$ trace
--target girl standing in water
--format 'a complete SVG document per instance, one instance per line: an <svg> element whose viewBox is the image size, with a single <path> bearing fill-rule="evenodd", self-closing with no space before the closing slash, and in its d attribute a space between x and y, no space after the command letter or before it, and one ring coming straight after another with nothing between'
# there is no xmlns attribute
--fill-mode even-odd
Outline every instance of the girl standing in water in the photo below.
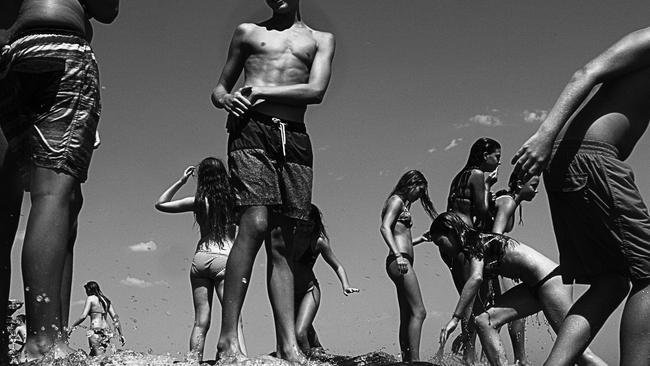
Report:
<svg viewBox="0 0 650 366"><path fill-rule="evenodd" d="M118 332L120 341L123 347L125 342L118 316L110 300L102 293L98 284L94 281L90 281L84 285L87 296L84 309L79 319L72 324L69 334L88 317L90 317L91 325L87 333L90 349L90 356L96 356L104 354L110 343L113 333L107 321L107 314L111 317L113 324Z"/></svg>
<svg viewBox="0 0 650 366"><path fill-rule="evenodd" d="M389 253L386 260L386 271L396 287L400 313L399 339L403 362L419 361L419 348L422 324L426 316L426 312L423 302L417 277L413 267L413 246L424 241L424 237L419 237L412 241L411 233L412 221L410 209L412 203L419 199L425 211L433 219L437 214L427 192L428 184L423 174L415 169L404 174L388 197L382 210L380 232L389 249Z"/></svg>
<svg viewBox="0 0 650 366"><path fill-rule="evenodd" d="M312 349L322 348L313 326L313 321L319 308L321 293L319 284L313 271L313 267L320 254L336 273L341 283L344 296L359 292L359 289L350 286L346 271L335 255L329 243L329 239L322 220L322 215L318 207L312 204L308 222L299 230L305 235L304 239L308 244L305 251L294 263L294 283L296 318L296 337L300 347L305 354L309 354Z"/></svg>
<svg viewBox="0 0 650 366"><path fill-rule="evenodd" d="M193 212L200 231L200 237L190 271L190 275L195 313L195 319L190 338L190 351L198 353L198 359L202 362L205 339L210 326L213 295L215 289L220 302L222 301L226 266L226 262L235 237L237 228L235 223L234 198L226 168L221 160L213 157L209 157L202 160L197 167L190 166L184 172L182 177L168 188L160 197L155 206L158 210L168 213L174 213ZM197 187L195 195L176 200L172 200L177 191L188 181L189 177L196 174L197 178ZM246 354L246 350L243 335L242 322L239 318L239 341L241 350Z"/></svg>

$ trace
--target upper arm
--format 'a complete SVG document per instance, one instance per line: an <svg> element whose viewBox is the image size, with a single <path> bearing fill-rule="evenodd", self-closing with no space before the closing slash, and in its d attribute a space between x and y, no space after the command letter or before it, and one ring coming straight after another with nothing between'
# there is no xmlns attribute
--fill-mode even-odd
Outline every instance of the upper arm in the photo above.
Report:
<svg viewBox="0 0 650 366"><path fill-rule="evenodd" d="M484 262L483 259L472 258L470 261L469 270L469 278L475 280L482 281L483 277Z"/></svg>
<svg viewBox="0 0 650 366"><path fill-rule="evenodd" d="M247 50L245 46L245 41L246 35L250 32L251 24L240 24L235 30L229 48L226 62L222 70L222 72L216 88L215 87L215 92L229 93L233 88L237 81L242 71L247 54Z"/></svg>
<svg viewBox="0 0 650 366"><path fill-rule="evenodd" d="M168 213L175 213L192 211L194 210L195 198L190 196L182 199L166 202L160 202L156 203L155 207L160 211Z"/></svg>
<svg viewBox="0 0 650 366"><path fill-rule="evenodd" d="M512 198L508 196L503 196L505 197L497 199L496 204L497 209L492 230L493 233L503 234L506 231L511 218L515 211L516 207L516 203Z"/></svg>
<svg viewBox="0 0 650 366"><path fill-rule="evenodd" d="M309 79L309 83L314 85L324 93L328 86L330 80L332 67L331 67L335 49L335 38L332 33L318 32L317 37L318 47L311 66Z"/></svg>
<svg viewBox="0 0 650 366"><path fill-rule="evenodd" d="M102 23L108 24L113 22L117 16L119 12L119 0L79 0L85 6L86 10L91 17Z"/></svg>
<svg viewBox="0 0 650 366"><path fill-rule="evenodd" d="M401 209L402 202L396 197L394 196L389 199L384 214L382 217L382 222L381 226L385 229L392 229L393 226Z"/></svg>
<svg viewBox="0 0 650 366"><path fill-rule="evenodd" d="M580 72L585 73L594 77L597 84L608 80L611 78L634 71L640 68L650 66L650 27L648 27L631 33L625 36L609 48L587 64Z"/></svg>
<svg viewBox="0 0 650 366"><path fill-rule="evenodd" d="M91 310L92 303L89 296L88 298L87 296L85 303L84 308L80 317L80 318L85 319L89 314Z"/></svg>

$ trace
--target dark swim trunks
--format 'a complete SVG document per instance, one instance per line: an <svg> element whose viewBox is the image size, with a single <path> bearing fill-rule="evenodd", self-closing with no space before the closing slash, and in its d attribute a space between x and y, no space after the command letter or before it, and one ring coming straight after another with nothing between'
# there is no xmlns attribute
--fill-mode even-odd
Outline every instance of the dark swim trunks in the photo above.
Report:
<svg viewBox="0 0 650 366"><path fill-rule="evenodd" d="M601 142L584 140L580 141L560 141L556 143L551 162L544 174L545 184L548 194L553 223L560 254L560 266L564 283L590 283L593 277L603 274L620 274L634 281L650 278L650 215L634 182L634 175L629 165L619 160L616 147Z"/></svg>
<svg viewBox="0 0 650 366"><path fill-rule="evenodd" d="M277 206L282 214L288 217L307 221L310 212L313 172L313 159L311 142L304 124L280 119L253 111L243 118L229 117L227 127L229 133L228 148L228 163L234 188L236 193L238 206Z"/></svg>
<svg viewBox="0 0 650 366"><path fill-rule="evenodd" d="M30 164L58 171L73 176L83 183L86 179L95 141L95 135L100 113L99 73L94 54L88 42L80 36L66 31L47 30L18 35L12 42L1 63L10 64L6 77L0 80L0 123L8 144L7 163L25 172Z"/></svg>
<svg viewBox="0 0 650 366"><path fill-rule="evenodd" d="M397 258L394 253L390 253L387 257L385 263L386 271L389 272L389 267L393 262L397 260ZM401 252L402 257L404 257L413 267L414 259L410 254L409 254L405 252Z"/></svg>

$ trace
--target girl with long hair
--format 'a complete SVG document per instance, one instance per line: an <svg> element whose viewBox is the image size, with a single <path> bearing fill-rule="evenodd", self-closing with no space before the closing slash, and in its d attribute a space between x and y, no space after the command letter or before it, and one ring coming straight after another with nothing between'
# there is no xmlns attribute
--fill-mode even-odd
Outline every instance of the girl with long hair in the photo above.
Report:
<svg viewBox="0 0 650 366"><path fill-rule="evenodd" d="M490 202L490 189L497 179L497 168L500 163L501 147L499 143L491 138L483 137L473 143L468 159L464 167L452 180L448 200L447 210L454 212L466 223L471 227L476 227L482 230L491 229L483 227L488 214ZM485 173L489 173L486 177Z"/></svg>
<svg viewBox="0 0 650 366"><path fill-rule="evenodd" d="M322 349L315 330L313 326L313 322L319 307L321 295L320 287L313 270L316 260L321 255L337 275L342 287L342 291L345 296L359 292L359 289L350 286L346 271L334 253L330 245L329 238L322 220L322 213L316 205L312 204L308 222L300 223L297 231L300 235L297 239L307 244L304 252L294 262L294 294L296 314L296 337L299 345L305 354L309 354L313 350Z"/></svg>
<svg viewBox="0 0 650 366"><path fill-rule="evenodd" d="M93 281L89 281L84 286L87 297L83 311L79 319L74 322L71 327L68 334L72 333L87 317L90 317L91 324L87 334L90 350L90 356L96 356L104 354L107 349L111 339L114 335L107 320L107 313L111 318L114 326L118 333L122 346L126 343L119 320L119 317L116 312L111 301L103 294L97 282Z"/></svg>
<svg viewBox="0 0 650 366"><path fill-rule="evenodd" d="M190 351L198 354L198 360L202 362L205 339L210 326L213 295L216 290L219 301L223 301L224 282L227 259L233 244L237 229L234 208L234 196L226 167L221 160L213 157L207 157L196 166L186 168L181 178L170 186L160 197L155 205L158 210L168 213L192 212L199 227L200 235L190 271L190 275L195 313L195 319L190 338ZM197 179L197 186L195 195L176 200L172 198L193 174ZM242 351L246 354L241 317L239 323L239 340Z"/></svg>
<svg viewBox="0 0 650 366"><path fill-rule="evenodd" d="M385 201L381 214L381 221L380 232L389 249L389 253L386 260L386 270L389 277L395 284L400 312L399 340L403 362L419 361L419 348L422 325L426 316L426 312L422 298L417 277L413 267L414 254L413 246L424 241L424 237L419 237L413 240L411 234L412 220L410 209L412 203L419 200L429 217L434 218L437 214L428 194L428 184L423 174L416 170L410 170L402 175L397 184Z"/></svg>
<svg viewBox="0 0 650 366"><path fill-rule="evenodd" d="M437 217L431 225L428 236L440 250L441 255L452 259L450 266L461 268L470 275L463 281L460 296L450 321L442 328L439 342L443 345L462 319L471 312L471 305L479 290L484 279L499 276L520 280L520 284L496 298L495 304L476 316L475 321L483 349L491 365L508 365L506 355L499 334L501 326L514 320L526 317L542 310L554 331L558 330L572 303L572 286L563 284L558 265L548 258L534 249L505 235L479 232L470 227L455 213L445 212ZM605 365L605 363L588 348L582 355L578 363L582 365ZM459 261L459 253L464 259Z"/></svg>

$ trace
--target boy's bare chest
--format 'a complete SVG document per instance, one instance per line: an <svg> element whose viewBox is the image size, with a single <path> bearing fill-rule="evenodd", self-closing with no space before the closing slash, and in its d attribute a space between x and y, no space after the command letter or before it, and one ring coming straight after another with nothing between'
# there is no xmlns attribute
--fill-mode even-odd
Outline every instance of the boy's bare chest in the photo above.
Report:
<svg viewBox="0 0 650 366"><path fill-rule="evenodd" d="M266 56L273 58L290 56L298 58L306 64L310 64L317 50L317 44L311 32L287 30L282 32L274 31L266 31L258 32L250 39L251 55Z"/></svg>

